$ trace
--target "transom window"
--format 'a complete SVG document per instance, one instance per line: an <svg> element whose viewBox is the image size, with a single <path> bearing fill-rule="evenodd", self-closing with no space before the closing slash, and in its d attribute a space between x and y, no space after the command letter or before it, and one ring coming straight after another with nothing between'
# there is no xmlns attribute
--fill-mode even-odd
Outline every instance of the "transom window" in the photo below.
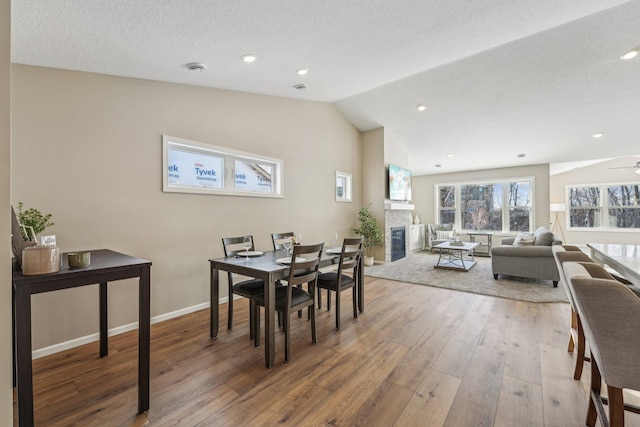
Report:
<svg viewBox="0 0 640 427"><path fill-rule="evenodd" d="M568 212L568 229L608 230L623 230L627 231L640 230L640 183L633 183L629 184L601 184L585 186L567 186Z"/></svg>
<svg viewBox="0 0 640 427"><path fill-rule="evenodd" d="M272 158L168 136L164 135L163 140L163 161L164 165L163 184L163 192L181 192L235 195L261 197L283 197L282 186L283 160Z"/></svg>
<svg viewBox="0 0 640 427"><path fill-rule="evenodd" d="M487 231L510 232L527 231L531 230L533 206L533 178L501 181L436 185L437 205L437 217L438 223L443 224L451 223L456 224L456 228L469 231Z"/></svg>

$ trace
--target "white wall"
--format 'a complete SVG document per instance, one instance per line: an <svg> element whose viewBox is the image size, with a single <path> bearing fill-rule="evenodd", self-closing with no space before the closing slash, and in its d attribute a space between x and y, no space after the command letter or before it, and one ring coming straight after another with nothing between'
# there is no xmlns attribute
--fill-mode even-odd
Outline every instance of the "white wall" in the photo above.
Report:
<svg viewBox="0 0 640 427"><path fill-rule="evenodd" d="M634 173L633 169L618 169L616 168L631 166L640 160L640 156L619 158L599 163L552 176L550 180L550 199L552 203L566 203L566 186L571 185L582 185L616 183L640 183L640 175ZM640 232L624 230L611 232L603 231L568 231L567 217L566 212L560 212L559 218L566 240L571 244L581 245L589 243L607 243L640 244Z"/></svg>
<svg viewBox="0 0 640 427"><path fill-rule="evenodd" d="M10 261L11 257L10 230L10 185L11 155L10 148L11 144L10 119L10 86L11 78L10 55L10 0L0 0L0 206L0 245L3 249L0 259L0 274L3 284L0 288L0 426L10 426L13 422L13 404L11 352L12 346L11 321L11 274Z"/></svg>
<svg viewBox="0 0 640 427"><path fill-rule="evenodd" d="M248 234L254 235L258 251L271 249L270 232L303 231L305 243L327 240L336 229L343 236L351 234L362 199L360 133L330 104L61 70L13 64L12 128L13 132L12 203L24 202L26 206L52 213L55 226L46 232L55 234L62 251L107 248L152 260L152 317L209 301L209 259L222 256L221 237ZM161 138L163 134L284 159L284 199L162 193ZM33 331L34 349L98 332L97 287L92 286L33 296ZM137 321L136 281L115 282L110 288L109 327ZM335 202L335 170L353 174L354 203ZM226 283L221 284L221 296L226 296Z"/></svg>
<svg viewBox="0 0 640 427"><path fill-rule="evenodd" d="M540 226L549 226L549 164L492 169L443 174L418 176L413 178L413 194L415 206L415 212L419 215L421 222L426 224L435 222L436 215L435 198L435 185L445 183L471 182L475 181L514 178L533 177L535 190L534 211L534 229ZM500 235L496 234L494 244L498 244Z"/></svg>

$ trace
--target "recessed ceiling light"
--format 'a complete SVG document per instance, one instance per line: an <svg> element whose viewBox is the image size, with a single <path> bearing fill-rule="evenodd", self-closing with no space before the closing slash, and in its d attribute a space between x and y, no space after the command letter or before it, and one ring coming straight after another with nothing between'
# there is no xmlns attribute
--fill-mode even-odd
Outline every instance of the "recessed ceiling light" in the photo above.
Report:
<svg viewBox="0 0 640 427"><path fill-rule="evenodd" d="M303 83L299 84L297 84L293 86L295 89L299 90L303 90L307 88L307 85Z"/></svg>
<svg viewBox="0 0 640 427"><path fill-rule="evenodd" d="M420 105L417 106L418 111L422 111L426 110L426 107L425 106L420 104Z"/></svg>
<svg viewBox="0 0 640 427"><path fill-rule="evenodd" d="M443 166L440 164L435 164L435 167L439 168Z"/></svg>
<svg viewBox="0 0 640 427"><path fill-rule="evenodd" d="M206 66L205 65L201 63L193 62L194 63L190 63L186 64L186 68L190 71L194 73L199 73L205 70Z"/></svg>
<svg viewBox="0 0 640 427"><path fill-rule="evenodd" d="M253 63L256 59L256 56L251 54L246 54L242 56L242 60L245 62L249 63Z"/></svg>
<svg viewBox="0 0 640 427"><path fill-rule="evenodd" d="M307 69L299 69L295 72L299 75L305 75L307 74L309 70Z"/></svg>
<svg viewBox="0 0 640 427"><path fill-rule="evenodd" d="M526 157L526 154L522 153L523 154L518 154L517 156L518 158L522 158Z"/></svg>
<svg viewBox="0 0 640 427"><path fill-rule="evenodd" d="M452 153L447 153L446 156L448 157L452 157L455 155Z"/></svg>
<svg viewBox="0 0 640 427"><path fill-rule="evenodd" d="M638 49L632 49L621 56L621 59L626 60L628 60L634 58L638 55L639 51Z"/></svg>
<svg viewBox="0 0 640 427"><path fill-rule="evenodd" d="M600 138L605 135L602 133L596 133L591 136L594 138Z"/></svg>

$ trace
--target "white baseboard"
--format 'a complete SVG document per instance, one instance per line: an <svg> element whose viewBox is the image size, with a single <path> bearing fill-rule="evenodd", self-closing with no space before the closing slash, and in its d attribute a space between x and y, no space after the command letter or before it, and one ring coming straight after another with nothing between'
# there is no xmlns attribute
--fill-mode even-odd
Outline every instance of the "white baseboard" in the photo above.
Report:
<svg viewBox="0 0 640 427"><path fill-rule="evenodd" d="M73 348L93 342L99 341L99 333L95 333L49 346L34 350L32 353L32 359L36 359ZM171 312L159 315L151 318L150 323L154 324L184 315L192 313L209 307L211 303L207 302ZM113 336L127 332L138 328L138 322L128 324L112 328L108 330L108 336ZM225 303L229 300L227 296L219 300L219 303Z"/></svg>

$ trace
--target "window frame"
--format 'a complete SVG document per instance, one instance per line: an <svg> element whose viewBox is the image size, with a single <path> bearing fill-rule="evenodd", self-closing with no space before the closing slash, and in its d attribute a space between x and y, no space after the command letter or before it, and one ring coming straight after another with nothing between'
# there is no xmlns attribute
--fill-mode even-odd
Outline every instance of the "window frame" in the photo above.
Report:
<svg viewBox="0 0 640 427"><path fill-rule="evenodd" d="M171 136L162 135L163 175L163 192L170 192L200 194L221 195L253 197L284 198L284 160L246 152ZM179 185L170 183L170 167L169 163L171 150L188 152L192 152L207 157L223 159L221 168L224 172L220 178L222 184L220 188L207 187L192 185ZM259 191L248 189L237 189L235 176L236 168L235 164L237 160L244 162L258 163L273 166L271 191Z"/></svg>
<svg viewBox="0 0 640 427"><path fill-rule="evenodd" d="M565 218L565 228L567 231L590 232L629 232L636 233L640 232L640 228L621 228L609 226L609 205L608 188L616 186L640 186L640 181L628 181L624 182L614 182L586 184L574 184L565 186L565 201L566 205ZM571 226L571 216L570 191L575 188L598 188L600 191L600 206L589 207L593 209L599 209L600 213L599 215L600 226L596 227L579 227Z"/></svg>
<svg viewBox="0 0 640 427"><path fill-rule="evenodd" d="M336 202L352 202L352 175L345 172L335 171L335 188ZM343 186L341 187L338 182L342 180ZM340 193L340 188L342 188L342 196Z"/></svg>
<svg viewBox="0 0 640 427"><path fill-rule="evenodd" d="M434 190L435 222L440 221L440 187L454 186L454 202L455 206L454 211L454 227L462 232L485 231L500 234L509 234L519 232L515 230L510 230L510 213L513 206L509 205L509 183L518 182L529 182L529 198L532 204L528 207L529 211L529 231L532 232L535 221L535 177L530 176L518 177L469 181L445 182L434 184ZM461 207L462 203L461 190L462 186L489 185L494 185L497 184L502 184L502 214L501 223L502 225L500 230L471 230L462 228L462 212ZM452 210L449 207L444 209Z"/></svg>

